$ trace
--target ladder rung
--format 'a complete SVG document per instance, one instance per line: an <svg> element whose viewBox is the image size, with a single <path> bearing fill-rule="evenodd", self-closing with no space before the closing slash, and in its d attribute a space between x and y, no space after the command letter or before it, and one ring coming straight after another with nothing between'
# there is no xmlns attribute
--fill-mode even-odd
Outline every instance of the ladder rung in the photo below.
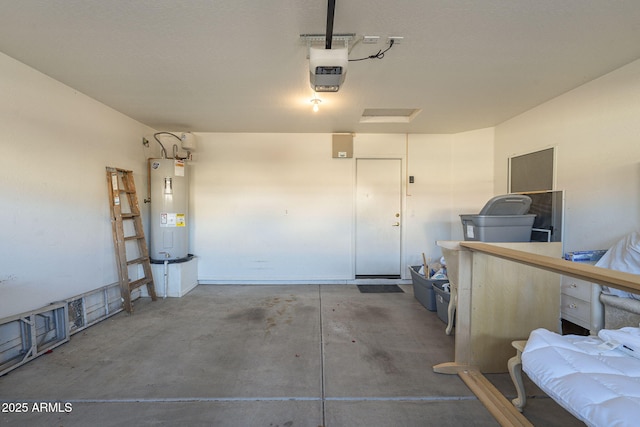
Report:
<svg viewBox="0 0 640 427"><path fill-rule="evenodd" d="M130 265L137 264L149 261L149 257L140 257L138 258L137 258L130 260L127 261L127 265Z"/></svg>
<svg viewBox="0 0 640 427"><path fill-rule="evenodd" d="M149 284L153 282L152 278L145 277L140 279L139 279L129 283L129 287L130 291L131 291L141 286Z"/></svg>
<svg viewBox="0 0 640 427"><path fill-rule="evenodd" d="M123 239L126 240L131 240L142 239L146 238L142 235L133 235L131 236L127 236Z"/></svg>
<svg viewBox="0 0 640 427"><path fill-rule="evenodd" d="M121 216L124 219L128 219L135 218L140 216L140 214L132 213L122 213Z"/></svg>

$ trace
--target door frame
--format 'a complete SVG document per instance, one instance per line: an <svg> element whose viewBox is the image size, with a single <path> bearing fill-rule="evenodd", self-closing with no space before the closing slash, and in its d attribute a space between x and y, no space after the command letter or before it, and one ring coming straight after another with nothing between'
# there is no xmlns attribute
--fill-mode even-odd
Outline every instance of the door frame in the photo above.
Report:
<svg viewBox="0 0 640 427"><path fill-rule="evenodd" d="M352 201L352 273L352 279L356 281L356 237L357 217L356 213L357 205L357 160L400 160L401 179L400 223L401 221L400 240L400 280L405 280L410 277L407 269L402 267L406 264L405 260L406 230L405 224L406 216L407 194L407 181L408 183L406 164L406 155L364 155L362 156L354 156L353 170L352 175L352 186L353 190Z"/></svg>

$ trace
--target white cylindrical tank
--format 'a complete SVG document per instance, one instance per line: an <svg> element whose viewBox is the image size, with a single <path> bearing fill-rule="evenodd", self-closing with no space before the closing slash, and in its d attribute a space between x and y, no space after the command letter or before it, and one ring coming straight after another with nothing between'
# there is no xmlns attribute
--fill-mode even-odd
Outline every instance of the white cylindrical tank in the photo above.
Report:
<svg viewBox="0 0 640 427"><path fill-rule="evenodd" d="M188 258L188 197L189 191L188 168L185 161L172 159L149 159L150 194L151 198L150 233L150 256L153 261L174 261Z"/></svg>

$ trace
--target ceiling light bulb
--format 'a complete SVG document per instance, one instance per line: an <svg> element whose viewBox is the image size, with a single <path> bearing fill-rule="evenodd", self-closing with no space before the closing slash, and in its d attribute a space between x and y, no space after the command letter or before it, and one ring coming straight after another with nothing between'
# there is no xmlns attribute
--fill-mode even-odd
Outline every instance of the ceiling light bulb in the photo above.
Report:
<svg viewBox="0 0 640 427"><path fill-rule="evenodd" d="M311 102L313 105L313 110L314 112L318 112L319 108L319 103L322 102L321 100L317 98L313 98L311 101Z"/></svg>

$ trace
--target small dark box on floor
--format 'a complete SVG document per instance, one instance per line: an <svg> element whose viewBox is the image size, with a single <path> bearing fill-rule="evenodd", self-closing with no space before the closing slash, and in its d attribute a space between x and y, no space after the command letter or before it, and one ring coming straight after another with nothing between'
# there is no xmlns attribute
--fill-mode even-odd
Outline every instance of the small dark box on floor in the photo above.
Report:
<svg viewBox="0 0 640 427"><path fill-rule="evenodd" d="M441 285L449 282L446 280L434 280L428 279L423 275L419 273L421 266L411 266L410 270L412 278L413 288L415 298L429 311L437 311L436 300L434 290L432 285L435 283L439 283Z"/></svg>

